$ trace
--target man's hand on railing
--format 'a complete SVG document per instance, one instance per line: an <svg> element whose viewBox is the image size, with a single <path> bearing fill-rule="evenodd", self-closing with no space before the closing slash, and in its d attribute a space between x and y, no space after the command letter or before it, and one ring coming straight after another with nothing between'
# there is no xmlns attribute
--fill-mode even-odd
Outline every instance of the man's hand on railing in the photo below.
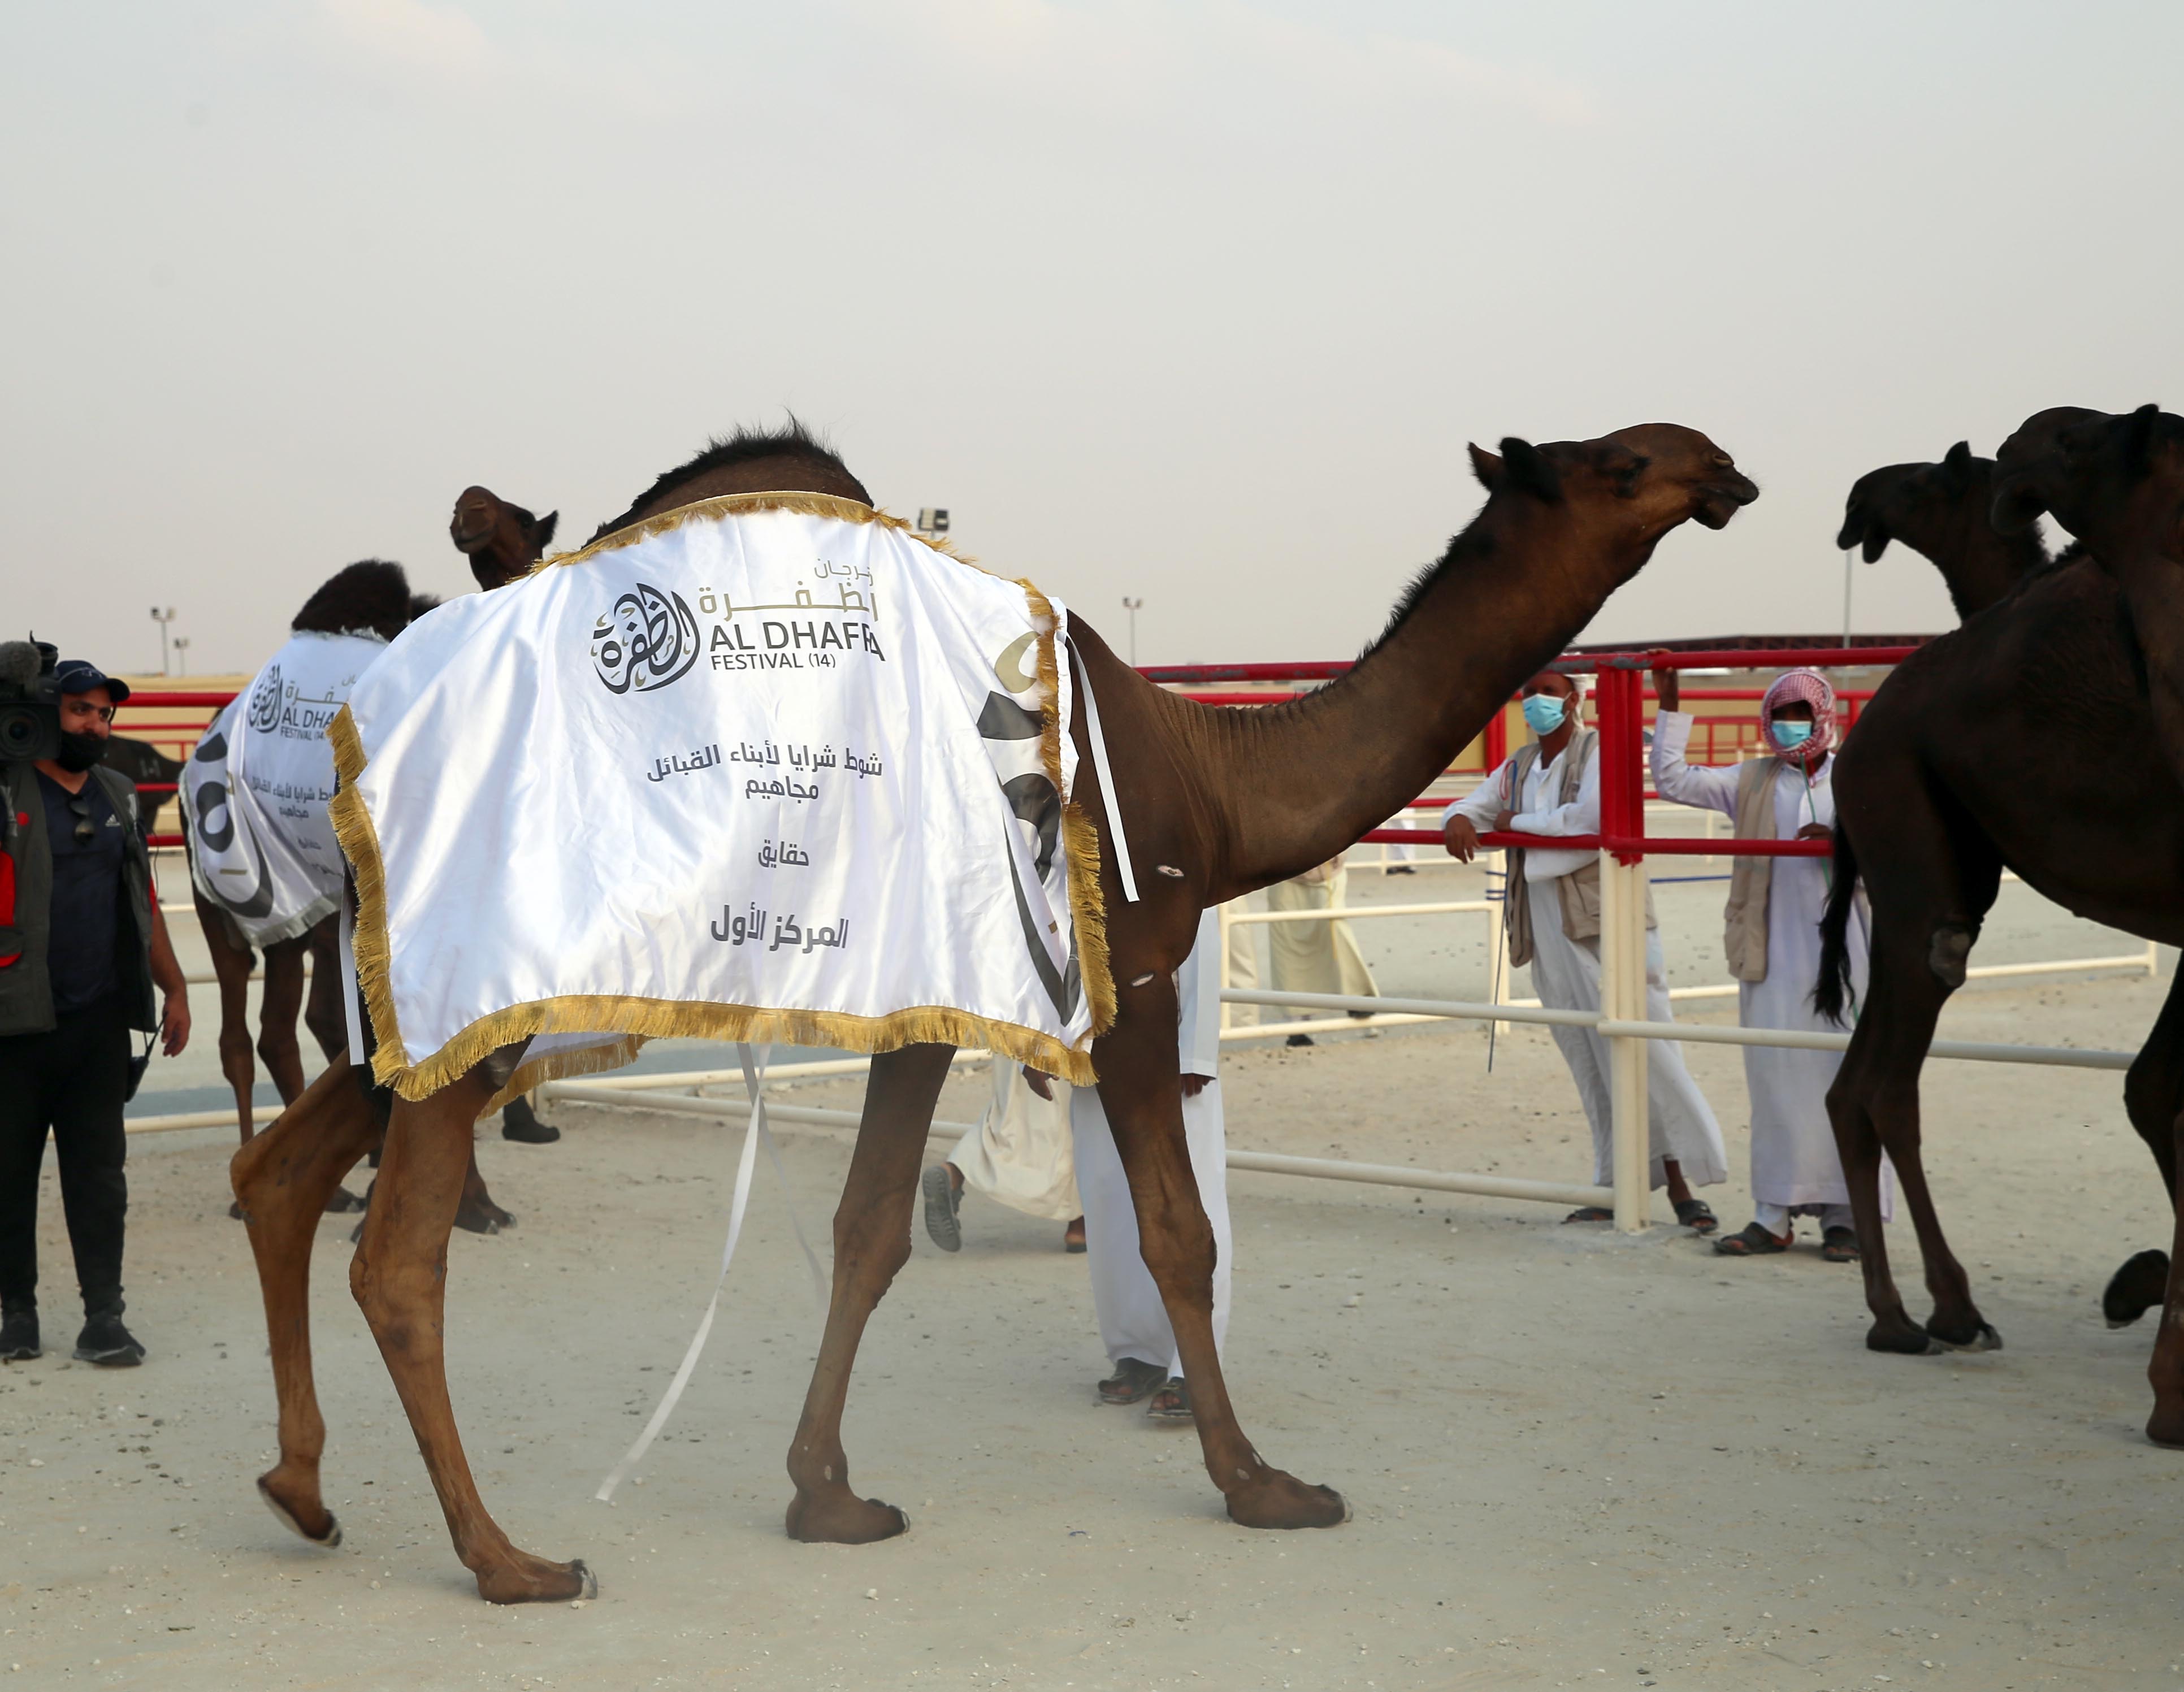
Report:
<svg viewBox="0 0 2184 1692"><path fill-rule="evenodd" d="M1678 671L1657 668L1651 672L1652 685L1661 710L1674 711L1680 710L1680 686Z"/></svg>
<svg viewBox="0 0 2184 1692"><path fill-rule="evenodd" d="M1802 826L1795 838L1801 840L1821 840L1832 841L1832 828L1828 825L1820 824L1815 821Z"/></svg>
<svg viewBox="0 0 2184 1692"><path fill-rule="evenodd" d="M1470 821L1458 813L1450 816L1443 829L1445 847L1450 855L1464 863L1471 862L1480 846L1478 833Z"/></svg>

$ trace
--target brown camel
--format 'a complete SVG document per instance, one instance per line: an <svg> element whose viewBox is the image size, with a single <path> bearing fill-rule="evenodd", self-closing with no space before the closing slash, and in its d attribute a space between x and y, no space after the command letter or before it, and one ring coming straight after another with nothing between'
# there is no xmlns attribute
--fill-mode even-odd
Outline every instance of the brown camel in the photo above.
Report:
<svg viewBox="0 0 2184 1692"><path fill-rule="evenodd" d="M1191 948L1201 910L1321 864L1421 791L1523 682L1553 658L1670 530L1691 518L1718 529L1758 492L1704 436L1674 425L1648 425L1592 441L1471 451L1488 499L1473 522L1410 587L1380 638L1341 681L1296 701L1246 715L1199 706L1147 684L1082 622L1071 623L1084 684L1095 690L1111 747L1125 749L1112 793L1094 790L1081 719L1079 802L1097 831L1117 1013L1092 1047L1100 1096L1128 1174L1145 1258L1178 1339L1208 1474L1236 1522L1262 1528L1331 1527L1349 1513L1341 1495L1268 1466L1238 1424L1215 1352L1210 1317L1213 1246L1184 1144L1173 974ZM471 1125L521 1055L508 1047L428 1099L393 1104L380 1188L350 1278L409 1414L460 1558L493 1602L570 1599L596 1589L583 1563L550 1561L517 1549L485 1510L464 1455L445 1383L443 1323L448 1230ZM839 1431L855 1353L867 1319L907 1255L927 1127L952 1054L946 1046L914 1045L875 1055L858 1139L834 1224L835 1275L819 1356L789 1454L788 1533L798 1540L861 1544L903 1533L903 1512L854 1492ZM273 1130L237 1154L232 1166L265 1289L281 1413L280 1462L259 1484L275 1511L304 1536L328 1544L339 1533L319 1485L323 1431L309 1378L306 1291L310 1215L365 1144L310 1127L324 1079ZM660 481L608 531L705 498L796 488L868 501L865 490L833 455L794 430L721 443ZM1119 816L1136 860L1182 871L1152 877L1139 904L1123 902L1112 837Z"/></svg>
<svg viewBox="0 0 2184 1692"><path fill-rule="evenodd" d="M2092 555L2066 558L1904 661L1876 695L1838 760L1836 885L1825 921L1819 1008L1840 1018L1847 1007L1844 936L1855 884L1862 875L1874 915L1870 985L1828 1103L1858 1222L1873 1350L1914 1354L1999 1346L1943 1237L1919 1160L1919 1076L1942 1004L1958 985L2004 867L2074 913L2169 944L2184 943L2184 793L2153 732L2133 598ZM2135 501L2120 501L2111 418L2069 407L2031 418L1997 454L1997 522L2013 530L2046 508L2084 543L2117 547L2116 506L2161 498L2160 477L2141 474ZM2184 992L2174 987L2126 1082L2126 1107L2172 1194L2176 1191L2176 1127L2184 1100ZM1909 1318L1891 1275L1879 1217L1878 1160L1884 1149L1896 1164L1915 1226L1935 1311L1923 1327ZM2164 1290L2144 1254L2120 1272L2105 1301L2111 1320L2131 1320ZM2156 1439L2184 1437L2184 1386L2157 1385Z"/></svg>
<svg viewBox="0 0 2184 1692"><path fill-rule="evenodd" d="M1866 563L1876 562L1892 541L1899 541L1927 558L1942 575L1960 621L2003 598L2027 576L2047 567L2050 561L2035 523L2021 523L2005 534L1992 521L1995 460L1973 456L1966 442L1958 442L1939 463L1908 463L1882 467L1861 476L1851 489L1836 545L1844 550L1860 545Z"/></svg>
<svg viewBox="0 0 2184 1692"><path fill-rule="evenodd" d="M450 537L459 551L464 553L481 587L488 592L506 585L529 573L552 541L558 525L558 511L538 519L524 508L503 501L485 487L472 485L458 496L450 524Z"/></svg>

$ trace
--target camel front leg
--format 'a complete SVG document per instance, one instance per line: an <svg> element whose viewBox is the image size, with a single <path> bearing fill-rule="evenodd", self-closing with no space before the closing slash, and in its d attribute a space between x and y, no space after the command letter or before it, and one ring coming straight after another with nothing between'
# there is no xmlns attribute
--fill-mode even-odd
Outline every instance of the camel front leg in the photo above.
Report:
<svg viewBox="0 0 2184 1692"><path fill-rule="evenodd" d="M822 1342L787 1466L796 1491L785 1517L788 1536L805 1542L862 1544L899 1535L910 1525L905 1512L881 1500L860 1499L851 1488L840 1430L855 1354L870 1315L909 1256L911 1215L931 1119L955 1049L944 1044L911 1045L874 1058L852 1164L834 1220L835 1255L833 1285Z"/></svg>
<svg viewBox="0 0 2184 1692"><path fill-rule="evenodd" d="M474 1124L497 1084L487 1073L484 1065L421 1103L398 1099L393 1108L378 1182L351 1272L352 1292L370 1326L412 1426L460 1560L474 1573L481 1596L497 1603L562 1600L593 1594L597 1584L582 1561L553 1562L517 1550L482 1506L461 1444L445 1379L444 1302L448 1242L462 1194Z"/></svg>
<svg viewBox="0 0 2184 1692"><path fill-rule="evenodd" d="M2162 1011L2126 1076L2125 1095L2129 1119L2152 1153L2173 1205L2178 1188L2176 1124L2184 1107L2184 974L2173 982ZM2114 1272L2103 1295L2103 1315L2111 1327L2125 1327L2166 1299L2171 1258L2163 1250L2150 1249L2136 1253Z"/></svg>
<svg viewBox="0 0 2184 1692"><path fill-rule="evenodd" d="M340 1544L340 1527L324 1505L319 1474L326 1429L315 1395L309 1337L309 1270L317 1220L348 1172L378 1138L379 1128L343 1055L264 1133L246 1142L231 1161L231 1181L252 1245L265 1305L278 1408L280 1461L257 1482L260 1495L280 1519L304 1538L329 1547Z"/></svg>
<svg viewBox="0 0 2184 1692"><path fill-rule="evenodd" d="M1349 1506L1337 1491L1303 1482L1265 1463L1241 1429L1226 1389L1212 1329L1212 1286L1216 1248L1190 1164L1184 1123L1176 1042L1177 1015L1173 977L1161 974L1130 993L1127 1007L1095 1049L1100 1099L1130 1188L1144 1260L1158 1288L1178 1345L1208 1475L1224 1497L1230 1518L1245 1526L1274 1528L1329 1528L1349 1519Z"/></svg>

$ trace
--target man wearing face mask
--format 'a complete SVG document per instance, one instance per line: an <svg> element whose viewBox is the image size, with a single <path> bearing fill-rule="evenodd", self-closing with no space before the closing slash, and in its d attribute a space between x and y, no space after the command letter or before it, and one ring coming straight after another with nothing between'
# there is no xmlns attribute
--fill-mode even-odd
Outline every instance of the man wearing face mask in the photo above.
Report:
<svg viewBox="0 0 2184 1692"><path fill-rule="evenodd" d="M1832 687L1817 671L1787 671L1769 687L1759 710L1763 755L1732 767L1691 766L1684 757L1694 719L1681 712L1675 673L1657 671L1652 680L1660 704L1651 754L1656 789L1664 799L1726 814L1738 839L1828 839L1835 820L1831 786L1836 710ZM1791 1244L1797 1215L1814 1216L1822 1225L1822 1256L1836 1263L1858 1261L1859 1245L1825 1098L1842 1059L1839 1052L1746 1047L1744 1055L1751 1105L1751 1183L1758 1219L1715 1244L1722 1254L1744 1257L1781 1253ZM1819 976L1819 925L1833 868L1827 857L1735 858L1724 923L1729 968L1740 982L1741 1022L1747 1027L1833 1032L1810 1005L1811 987ZM1855 997L1863 997L1868 975L1869 917L1862 900L1853 906L1847 938ZM1883 1216L1892 1208L1892 1171L1883 1164Z"/></svg>
<svg viewBox="0 0 2184 1692"><path fill-rule="evenodd" d="M186 985L159 912L131 782L100 765L114 710L130 689L78 659L58 665L62 749L56 759L0 765L7 807L0 815L0 1360L35 1359L42 1349L36 1303L36 1205L47 1131L55 1140L62 1197L86 1317L73 1355L109 1366L136 1364L146 1352L123 1324L122 1266L126 1192L123 1110L131 1085L131 1029L159 1033L168 1055L181 1052L190 1031Z"/></svg>
<svg viewBox="0 0 2184 1692"><path fill-rule="evenodd" d="M1575 687L1568 676L1549 671L1535 676L1522 690L1524 718L1537 737L1444 813L1444 842L1451 856L1469 862L1485 829L1550 836L1598 834L1600 815L1596 732L1582 728ZM1600 1009L1600 875L1597 852L1534 848L1511 851L1504 907L1511 966L1530 964L1534 988L1544 1006L1597 1012ZM1673 1042L1647 1042L1651 1187L1666 1188L1679 1222L1703 1234L1719 1227L1712 1209L1690 1189L1725 1180L1725 1157L1718 1123ZM1596 1184L1611 1185L1614 1171L1607 1043L1592 1029L1556 1026L1552 1032L1576 1083L1594 1138ZM1664 964L1648 892L1647 908L1647 1016L1655 1021L1672 1021ZM1571 1222L1613 1221L1612 1210L1587 1205L1568 1215Z"/></svg>

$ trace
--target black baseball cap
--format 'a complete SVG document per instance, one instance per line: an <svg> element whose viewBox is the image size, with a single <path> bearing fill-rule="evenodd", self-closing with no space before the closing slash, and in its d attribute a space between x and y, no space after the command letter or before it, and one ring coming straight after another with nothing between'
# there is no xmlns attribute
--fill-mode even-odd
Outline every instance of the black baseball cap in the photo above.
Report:
<svg viewBox="0 0 2184 1692"><path fill-rule="evenodd" d="M129 699L131 691L126 683L110 677L87 660L70 659L60 661L57 666L54 678L58 691L63 694L81 694L102 687L108 689L112 704L119 705Z"/></svg>

